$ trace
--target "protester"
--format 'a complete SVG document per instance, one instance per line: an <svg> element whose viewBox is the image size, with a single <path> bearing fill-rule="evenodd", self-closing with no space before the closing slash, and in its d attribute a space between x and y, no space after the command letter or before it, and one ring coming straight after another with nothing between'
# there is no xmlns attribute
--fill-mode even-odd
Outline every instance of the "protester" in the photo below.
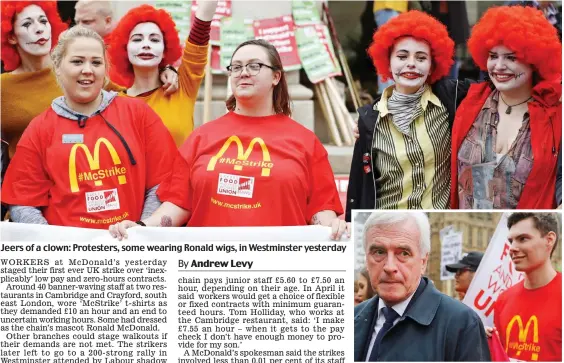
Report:
<svg viewBox="0 0 564 363"><path fill-rule="evenodd" d="M113 11L111 1L80 0L75 4L75 23L82 26L93 30L99 34L104 40L107 45L109 38L107 37L111 34L113 27Z"/></svg>
<svg viewBox="0 0 564 363"><path fill-rule="evenodd" d="M455 264L446 264L446 270L452 273L455 273L455 290L458 294L460 302L462 301L474 277L474 275L484 255L482 252L475 251L471 251Z"/></svg>
<svg viewBox="0 0 564 363"><path fill-rule="evenodd" d="M58 44L51 53L54 70L64 95L54 100L52 106L34 119L24 133L17 147L15 155L7 171L2 191L2 202L10 205L11 218L16 222L95 228L108 228L109 224L127 218L139 219L143 213L150 215L159 204L156 195L157 186L171 170L174 157L178 152L170 135L156 114L142 101L121 97L116 97L118 93L102 91L106 70L105 46L101 37L91 30L81 27L73 27L60 36Z"/></svg>
<svg viewBox="0 0 564 363"><path fill-rule="evenodd" d="M57 12L57 5L55 1L1 1L1 19L2 23L1 38L1 57L7 71L0 76L2 86L0 88L2 123L2 137L9 145L9 157L13 156L19 139L31 120L50 107L52 100L62 95L61 90L51 69L51 60L48 53L57 43L60 33L68 27L61 21ZM111 82L106 82L105 89L109 91L118 91L122 88Z"/></svg>
<svg viewBox="0 0 564 363"><path fill-rule="evenodd" d="M50 69L49 51L56 43L60 33L68 27L60 20L55 1L1 1L1 57L7 72L1 74L1 91L2 136L9 146L9 155L13 156L17 142L30 121L41 112L48 108L52 100L62 94Z"/></svg>
<svg viewBox="0 0 564 363"><path fill-rule="evenodd" d="M352 209L418 209L443 209L448 207L450 188L450 130L456 108L465 95L469 83L442 78L448 74L452 63L454 45L444 25L433 18L419 11L409 11L390 20L374 33L374 40L368 51L379 74L387 78L393 78L396 84L386 89L381 97L374 104L360 108L358 124L360 136L355 145L347 197L347 221Z"/></svg>
<svg viewBox="0 0 564 363"><path fill-rule="evenodd" d="M469 50L476 64L489 74L490 81L471 86L465 99L457 112L452 134L451 191L451 207L463 209L549 209L555 207L555 188L558 155L561 145L562 132L561 75L562 46L554 29L540 11L529 7L503 6L488 9L474 27L468 43Z"/></svg>
<svg viewBox="0 0 564 363"><path fill-rule="evenodd" d="M177 146L181 146L193 129L194 125L193 113L200 84L203 78L208 56L208 46L211 22L217 5L216 1L203 1L199 3L189 37L186 41L183 54L174 21L167 11L147 5L142 5L129 11L119 22L112 34L109 52L111 62L121 77L120 83L129 88L122 94L144 100L161 118L171 133ZM159 76L159 68L176 61L182 55L182 61L178 70L180 91L166 97Z"/></svg>
<svg viewBox="0 0 564 363"><path fill-rule="evenodd" d="M370 278L367 270L364 269L358 273L358 289L355 293L355 306L362 302L371 298L374 296L374 292L372 286L370 282Z"/></svg>
<svg viewBox="0 0 564 363"><path fill-rule="evenodd" d="M490 356L485 333L481 320L475 312L465 305L439 292L423 273L426 268L430 250L430 226L426 215L421 212L388 213L374 212L365 223L362 235L366 254L366 264L372 285L376 293L373 298L356 306L354 313L355 345L354 361L490 361ZM416 349L405 348L416 343Z"/></svg>
<svg viewBox="0 0 564 363"><path fill-rule="evenodd" d="M110 1L80 0L75 4L75 20L76 24L92 29L102 37L107 46L109 46L112 32L114 26L113 19L113 9ZM178 79L177 72L170 64L160 69L160 79L163 83L164 95L167 96L175 93L178 89ZM119 83L121 80L121 73L110 65L108 72L109 78L114 81Z"/></svg>
<svg viewBox="0 0 564 363"><path fill-rule="evenodd" d="M558 215L550 213L520 213L512 213L508 220L509 235L508 239L511 244L509 252L516 270L525 273L525 278L502 293L494 304L494 324L509 358L524 361L562 361L562 274L554 269L550 259L557 246L560 228L558 221ZM489 336L493 330L487 327Z"/></svg>
<svg viewBox="0 0 564 363"><path fill-rule="evenodd" d="M195 130L180 150L183 157L176 161L172 175L159 188L158 195L163 204L151 217L141 222L148 226L170 225L207 226L285 226L313 224L332 227L332 237L338 240L345 231L349 234L350 225L337 218L342 209L326 151L313 132L291 119L290 98L280 56L274 46L263 40L251 40L238 45L228 66L233 94L226 103L229 111L225 116L203 125ZM120 239L127 236L126 229L137 225L129 220L110 227L110 234Z"/></svg>

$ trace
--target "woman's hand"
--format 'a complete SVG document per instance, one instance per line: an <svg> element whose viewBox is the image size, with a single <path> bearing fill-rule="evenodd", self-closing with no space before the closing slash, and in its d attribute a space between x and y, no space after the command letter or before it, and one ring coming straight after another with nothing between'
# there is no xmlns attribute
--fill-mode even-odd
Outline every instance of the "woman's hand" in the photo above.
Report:
<svg viewBox="0 0 564 363"><path fill-rule="evenodd" d="M350 238L351 232L351 224L345 221L338 218L334 218L331 222L331 229L332 227L331 238L333 240L340 240L344 232L345 233L346 233L347 238Z"/></svg>
<svg viewBox="0 0 564 363"><path fill-rule="evenodd" d="M140 226L138 224L132 221L128 220L124 220L124 221L116 223L117 224L112 225L109 227L109 231L112 236L112 237L117 238L121 242L124 238L127 239L127 234L126 230L133 227L138 226Z"/></svg>
<svg viewBox="0 0 564 363"><path fill-rule="evenodd" d="M179 86L178 81L178 74L171 69L167 68L160 73L160 79L163 84L162 88L164 91L164 96L168 96L178 91Z"/></svg>
<svg viewBox="0 0 564 363"><path fill-rule="evenodd" d="M216 11L216 6L217 8L218 1L216 0L210 1L207 0L203 1L198 1L197 6L197 8L195 16L199 19L203 21L211 21Z"/></svg>

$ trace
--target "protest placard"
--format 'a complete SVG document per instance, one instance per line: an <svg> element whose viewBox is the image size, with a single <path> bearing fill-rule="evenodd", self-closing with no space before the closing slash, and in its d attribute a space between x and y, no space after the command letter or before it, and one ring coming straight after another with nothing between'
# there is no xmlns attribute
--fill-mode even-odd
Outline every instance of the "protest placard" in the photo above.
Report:
<svg viewBox="0 0 564 363"><path fill-rule="evenodd" d="M229 66L232 55L238 45L246 41L254 38L254 33L252 24L252 20L241 20L230 17L221 19L220 42L220 63L222 70L225 70L227 66Z"/></svg>
<svg viewBox="0 0 564 363"><path fill-rule="evenodd" d="M296 25L308 25L315 24L321 22L319 12L317 6L318 2L314 1L310 1L292 0L292 14Z"/></svg>
<svg viewBox="0 0 564 363"><path fill-rule="evenodd" d="M463 303L469 306L477 312L485 326L493 326L493 304L501 293L520 281L524 278L524 274L516 270L509 254L510 246L507 237L509 231L507 227L507 216L505 213L501 218L472 281L464 298Z"/></svg>
<svg viewBox="0 0 564 363"><path fill-rule="evenodd" d="M440 280L450 280L454 279L454 274L446 270L446 265L455 263L459 261L461 257L462 253L462 240L463 236L461 232L454 232L451 228L450 233L440 233L441 245L441 271Z"/></svg>
<svg viewBox="0 0 564 363"><path fill-rule="evenodd" d="M321 41L317 34L316 28L312 26L303 27L297 28L295 33L299 56L303 67L310 81L315 84L327 79L334 71L334 66L326 47Z"/></svg>
<svg viewBox="0 0 564 363"><path fill-rule="evenodd" d="M294 24L292 16L287 15L281 17L257 20L253 24L255 38L260 39L264 39L275 46L280 55L283 65L285 71L297 70L301 68L301 63L298 53L294 29Z"/></svg>

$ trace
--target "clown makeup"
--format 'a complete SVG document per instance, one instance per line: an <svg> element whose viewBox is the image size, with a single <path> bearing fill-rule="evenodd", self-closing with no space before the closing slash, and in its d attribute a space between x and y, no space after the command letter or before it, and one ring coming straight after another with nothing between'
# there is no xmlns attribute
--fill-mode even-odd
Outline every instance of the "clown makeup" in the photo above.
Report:
<svg viewBox="0 0 564 363"><path fill-rule="evenodd" d="M136 24L131 32L127 46L128 57L131 64L135 67L151 68L159 66L163 58L164 48L164 42L163 35L160 29L155 23L149 22Z"/></svg>
<svg viewBox="0 0 564 363"><path fill-rule="evenodd" d="M41 57L49 54L51 47L51 26L45 13L42 8L36 5L30 5L25 8L16 16L13 27L14 29L14 36L10 39L10 43L18 46L19 50L32 56Z"/></svg>
<svg viewBox="0 0 564 363"><path fill-rule="evenodd" d="M487 67L489 75L496 88L501 92L516 91L526 88L532 87L532 79L533 71L532 67L518 59L514 52L502 45L498 45L490 50L487 62Z"/></svg>
<svg viewBox="0 0 564 363"><path fill-rule="evenodd" d="M390 56L390 69L395 83L395 87L398 92L405 94L412 94L418 91L425 83L430 73L432 63L430 46L424 41L418 40L412 37L405 37L396 41Z"/></svg>

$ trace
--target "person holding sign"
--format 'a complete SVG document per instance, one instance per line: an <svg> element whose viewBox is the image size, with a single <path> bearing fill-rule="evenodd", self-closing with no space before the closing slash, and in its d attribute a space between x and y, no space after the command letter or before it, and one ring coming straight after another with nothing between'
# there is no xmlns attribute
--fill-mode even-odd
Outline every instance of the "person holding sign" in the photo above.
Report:
<svg viewBox="0 0 564 363"><path fill-rule="evenodd" d="M171 133L177 146L181 146L194 128L193 114L199 87L204 76L204 69L207 62L211 23L218 1L203 1L199 3L190 34L182 51L175 24L170 14L164 10L155 8L149 5L142 5L131 10L121 19L112 33L109 49L109 57L116 73L122 76L117 82L129 88L120 94L140 99L147 103L161 118ZM168 64L172 64L182 55L181 63L178 70L179 84L179 91L168 96L159 77L159 69Z"/></svg>
<svg viewBox="0 0 564 363"><path fill-rule="evenodd" d="M482 252L475 251L471 251L456 263L446 265L446 270L452 273L455 273L455 290L459 296L459 300L462 301L472 281L480 263L484 255Z"/></svg>
<svg viewBox="0 0 564 363"><path fill-rule="evenodd" d="M157 186L171 170L174 158L178 151L169 133L156 113L142 101L117 96L117 93L103 90L107 68L105 45L101 37L92 30L77 26L63 33L51 54L54 72L64 95L54 100L51 107L32 120L18 144L15 155L7 171L2 191L2 202L10 206L11 218L16 222L92 228L106 228L117 221L128 218L139 219L144 211L149 216L159 205L156 195Z"/></svg>
<svg viewBox="0 0 564 363"><path fill-rule="evenodd" d="M360 134L354 149L347 200L347 221L352 209L444 209L448 207L450 188L450 132L456 108L466 93L468 82L446 79L453 61L454 43L449 37L446 27L437 20L422 12L414 10L401 14L390 20L376 31L368 51L379 74L385 79L393 78L395 84L387 88L375 103L359 109L358 129Z"/></svg>
<svg viewBox="0 0 564 363"><path fill-rule="evenodd" d="M558 153L561 147L562 129L561 79L562 75L562 47L554 27L547 21L542 12L530 7L512 6L489 8L473 28L468 47L475 63L490 76L488 81L471 86L465 99L457 112L452 133L451 190L451 208L470 209L551 209L556 207L555 188L558 166Z"/></svg>
<svg viewBox="0 0 564 363"><path fill-rule="evenodd" d="M431 281L422 275L426 269L431 246L431 237L429 220L423 212L409 212L391 213L373 212L365 223L362 234L366 256L366 264L372 285L376 293L373 298L355 306L354 317L354 361L490 361L490 356L483 325L477 314L470 308L460 302L439 292ZM414 349L405 349L411 345Z"/></svg>
<svg viewBox="0 0 564 363"><path fill-rule="evenodd" d="M560 229L558 215L550 213L513 213L508 219L509 234L508 239L510 243L509 254L516 270L526 273L524 280L512 286L500 295L494 305L494 324L504 348L509 358L524 361L562 361L562 274L554 269L550 258L556 248ZM488 334L492 334L493 328L487 328Z"/></svg>
<svg viewBox="0 0 564 363"><path fill-rule="evenodd" d="M342 209L326 151L314 133L290 118L291 114L290 98L280 56L275 47L264 40L250 40L239 45L232 56L231 64L228 68L233 94L226 102L229 113L196 129L179 151L183 155L176 160L172 175L159 188L158 195L163 204L151 217L143 220L140 224L150 226L292 226L312 224L332 227L332 237L338 240L345 231L349 234L350 225L337 218ZM120 239L127 236L126 229L138 225L131 221L124 221L112 226L109 233Z"/></svg>

